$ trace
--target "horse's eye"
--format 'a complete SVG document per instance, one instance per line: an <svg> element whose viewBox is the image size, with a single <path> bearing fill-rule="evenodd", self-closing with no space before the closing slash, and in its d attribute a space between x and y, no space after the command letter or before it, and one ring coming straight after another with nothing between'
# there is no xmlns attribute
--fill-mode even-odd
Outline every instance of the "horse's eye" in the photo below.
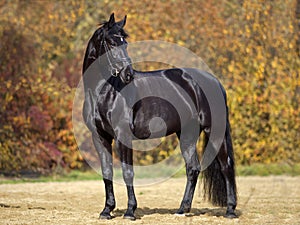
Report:
<svg viewBox="0 0 300 225"><path fill-rule="evenodd" d="M115 37L121 41L123 44L124 40L124 37L120 34L115 34L114 37Z"/></svg>

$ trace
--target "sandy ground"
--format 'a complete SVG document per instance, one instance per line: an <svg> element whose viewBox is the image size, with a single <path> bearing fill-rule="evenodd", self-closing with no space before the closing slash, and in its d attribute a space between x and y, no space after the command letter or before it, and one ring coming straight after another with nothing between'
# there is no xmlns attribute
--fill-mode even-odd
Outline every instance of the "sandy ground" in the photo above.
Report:
<svg viewBox="0 0 300 225"><path fill-rule="evenodd" d="M278 177L243 177L237 178L239 197L237 212L240 218L231 220L223 217L225 209L214 207L204 201L199 186L194 197L192 212L188 215L184 216L175 216L174 214L179 206L183 194L185 183L185 178L176 178L168 180L159 184L141 187L136 188L138 204L138 208L136 212L137 220L133 221L124 220L122 216L127 206L126 188L122 185L115 184L115 190L117 205L113 220L98 220L99 211L104 207L104 187L102 181L55 182L43 183L0 184L0 224L97 224L187 224L300 224L300 177L294 177L280 176Z"/></svg>

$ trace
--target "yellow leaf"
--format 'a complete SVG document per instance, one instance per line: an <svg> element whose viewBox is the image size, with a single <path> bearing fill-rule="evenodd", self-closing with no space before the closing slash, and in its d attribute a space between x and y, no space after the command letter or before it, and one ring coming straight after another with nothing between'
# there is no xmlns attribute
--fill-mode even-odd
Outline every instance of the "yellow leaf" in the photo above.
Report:
<svg viewBox="0 0 300 225"><path fill-rule="evenodd" d="M229 66L228 64L228 70L229 72L233 72L234 70L234 65L230 64Z"/></svg>
<svg viewBox="0 0 300 225"><path fill-rule="evenodd" d="M6 81L6 87L9 89L11 86L11 81L10 79L7 83Z"/></svg>

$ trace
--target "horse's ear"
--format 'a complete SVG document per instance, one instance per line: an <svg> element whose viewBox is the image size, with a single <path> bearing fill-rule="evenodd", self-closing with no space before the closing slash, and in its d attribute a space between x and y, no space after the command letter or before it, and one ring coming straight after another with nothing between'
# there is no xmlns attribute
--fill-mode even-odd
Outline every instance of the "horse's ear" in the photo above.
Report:
<svg viewBox="0 0 300 225"><path fill-rule="evenodd" d="M114 13L112 13L108 22L108 28L110 28L115 24L115 20Z"/></svg>
<svg viewBox="0 0 300 225"><path fill-rule="evenodd" d="M126 24L127 15L125 15L124 19L121 21L120 22L121 27L123 28Z"/></svg>

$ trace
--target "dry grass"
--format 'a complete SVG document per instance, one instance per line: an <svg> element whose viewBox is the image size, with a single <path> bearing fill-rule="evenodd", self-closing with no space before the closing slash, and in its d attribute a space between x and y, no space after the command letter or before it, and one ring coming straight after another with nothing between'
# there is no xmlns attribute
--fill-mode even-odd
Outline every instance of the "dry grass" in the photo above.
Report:
<svg viewBox="0 0 300 225"><path fill-rule="evenodd" d="M98 220L98 213L103 208L104 198L104 190L102 182L98 181L84 181L36 183L4 184L0 185L0 218L1 224L119 224L202 224L206 223L211 224L300 224L300 177L278 176L271 176L267 177L241 177L237 179L239 195L239 201L237 211L239 215L238 219L230 220L222 217L226 210L214 207L203 201L200 188L197 188L194 199L192 212L186 216L180 217L173 215L179 206L183 194L185 183L185 178L174 178L159 184L135 188L138 201L138 208L136 212L137 221L125 221L122 217L127 204L127 200L125 186L115 184L115 190L117 202L117 207L114 212L115 218L109 221L104 221Z"/></svg>

